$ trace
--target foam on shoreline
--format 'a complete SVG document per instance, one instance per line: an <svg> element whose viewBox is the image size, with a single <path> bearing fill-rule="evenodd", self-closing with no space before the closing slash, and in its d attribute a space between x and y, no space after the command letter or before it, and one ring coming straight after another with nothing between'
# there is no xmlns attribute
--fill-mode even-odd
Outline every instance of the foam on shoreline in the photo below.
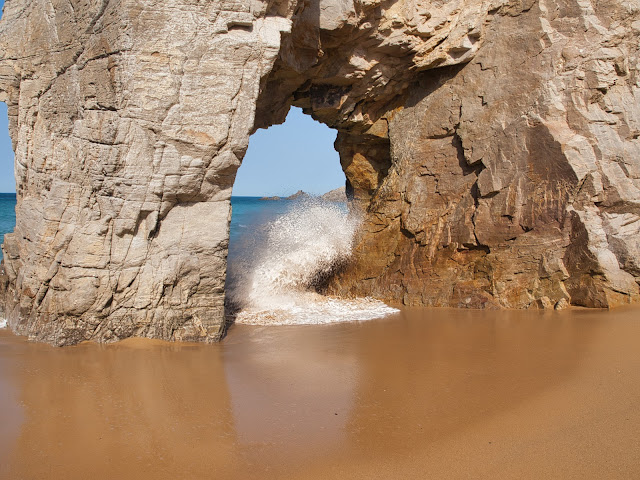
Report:
<svg viewBox="0 0 640 480"><path fill-rule="evenodd" d="M336 297L318 295L311 292L305 292L309 295L302 293L297 294L295 301L283 307L275 306L268 308L251 307L241 310L236 317L236 323L251 325L316 325L347 322L365 321L384 317L399 311L389 306L380 301L369 298L344 299Z"/></svg>
<svg viewBox="0 0 640 480"><path fill-rule="evenodd" d="M259 244L250 249L241 264L233 266L229 295L230 300L241 309L235 318L237 323L260 325L322 324L372 320L398 311L379 301L367 298L345 299L320 295L314 291L317 286L349 258L360 219L334 203L316 200L305 200L294 205L289 211L263 226L262 232L254 232Z"/></svg>

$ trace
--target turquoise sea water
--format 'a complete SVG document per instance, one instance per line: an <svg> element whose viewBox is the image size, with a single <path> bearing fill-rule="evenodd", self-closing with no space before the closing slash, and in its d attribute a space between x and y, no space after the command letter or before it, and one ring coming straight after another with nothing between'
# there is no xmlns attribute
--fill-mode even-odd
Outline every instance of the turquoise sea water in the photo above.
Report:
<svg viewBox="0 0 640 480"><path fill-rule="evenodd" d="M16 195L13 193L0 193L0 243L2 243L4 238L4 234L11 232L14 229L16 220L15 215ZM0 250L0 259L2 259L2 253Z"/></svg>
<svg viewBox="0 0 640 480"><path fill-rule="evenodd" d="M265 200L260 200L260 197L232 197L232 217L230 229L230 247L239 242L243 236L254 232L256 226L267 223L288 211L293 203L292 201L282 200L273 201Z"/></svg>

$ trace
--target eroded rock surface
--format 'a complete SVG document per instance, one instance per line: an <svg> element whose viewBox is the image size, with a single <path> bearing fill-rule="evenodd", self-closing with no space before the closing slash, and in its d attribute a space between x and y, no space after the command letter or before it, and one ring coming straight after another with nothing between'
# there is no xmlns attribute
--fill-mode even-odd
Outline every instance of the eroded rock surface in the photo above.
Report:
<svg viewBox="0 0 640 480"><path fill-rule="evenodd" d="M568 0L452 0L447 2L352 0L198 1L182 0L7 0L0 26L0 94L9 107L10 129L16 153L18 199L16 231L4 238L4 272L0 278L0 305L13 330L60 346L88 339L110 341L134 335L179 340L218 340L224 330L224 293L231 187L253 130L283 121L292 104L339 131L337 145L354 207L365 211L365 221L352 262L328 287L334 293L372 296L403 304L484 307L563 307L569 303L599 308L638 301L640 272L640 108L638 74L639 3L614 0L605 4Z"/></svg>
<svg viewBox="0 0 640 480"><path fill-rule="evenodd" d="M280 49L280 32L290 29L286 5L279 5L284 15L265 17L270 7L267 3L170 1L12 1L6 2L0 30L0 90L9 107L10 128L16 154L17 226L14 233L5 237L5 313L13 330L50 343L66 344L88 339L108 341L135 335L180 340L217 340L224 324L224 288L231 190L237 169L247 147L261 78L270 70Z"/></svg>
<svg viewBox="0 0 640 480"><path fill-rule="evenodd" d="M638 4L611 2L604 5L562 0L492 5L478 40L482 45L467 64L419 73L401 108L388 115L391 167L367 203L368 221L353 264L334 284L334 291L368 294L413 305L562 308L567 302L588 307L610 307L638 300L637 242L640 223L640 170L638 62Z"/></svg>

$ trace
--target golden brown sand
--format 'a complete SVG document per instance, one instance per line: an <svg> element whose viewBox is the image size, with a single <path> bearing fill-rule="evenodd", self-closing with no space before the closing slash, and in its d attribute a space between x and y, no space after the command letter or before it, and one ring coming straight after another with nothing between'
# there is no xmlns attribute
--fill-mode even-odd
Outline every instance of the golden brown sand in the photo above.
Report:
<svg viewBox="0 0 640 480"><path fill-rule="evenodd" d="M421 309L366 323L308 327L234 327L221 345L180 345L135 339L108 346L89 344L60 349L26 342L4 330L0 332L0 478L15 479L430 479L640 479L640 311L636 309L552 313L456 311Z"/></svg>

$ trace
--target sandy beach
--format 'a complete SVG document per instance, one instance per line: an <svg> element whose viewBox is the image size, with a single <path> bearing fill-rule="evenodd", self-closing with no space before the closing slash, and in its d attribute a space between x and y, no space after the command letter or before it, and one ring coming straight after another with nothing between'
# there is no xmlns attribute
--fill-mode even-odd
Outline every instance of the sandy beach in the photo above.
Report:
<svg viewBox="0 0 640 480"><path fill-rule="evenodd" d="M640 310L631 308L611 311L577 310L550 313L512 311L488 312L439 309L409 309L387 318L363 323L289 327L234 326L220 345L174 344L137 339L110 345L86 344L62 349L28 342L4 329L0 331L0 477L8 479L208 478L225 479L486 479L623 479L640 478Z"/></svg>

